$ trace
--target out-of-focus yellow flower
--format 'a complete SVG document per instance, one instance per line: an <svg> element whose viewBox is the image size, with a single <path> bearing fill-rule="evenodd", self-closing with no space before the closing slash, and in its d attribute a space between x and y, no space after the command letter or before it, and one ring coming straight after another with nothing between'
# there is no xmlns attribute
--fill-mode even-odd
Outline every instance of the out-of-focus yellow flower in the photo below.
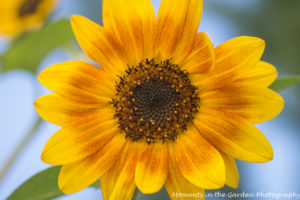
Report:
<svg viewBox="0 0 300 200"><path fill-rule="evenodd" d="M24 32L39 28L45 21L52 10L55 4L56 0L0 0L0 34L9 36L10 37L15 37Z"/></svg>
<svg viewBox="0 0 300 200"><path fill-rule="evenodd" d="M104 0L103 11L104 28L81 16L73 16L71 21L73 29L79 43L86 54L96 61L102 68L82 62L74 61L57 64L42 71L38 78L43 85L55 92L37 99L35 106L40 116L46 120L62 127L59 131L52 136L43 150L42 157L44 162L55 165L63 165L59 177L59 187L65 193L73 193L85 188L101 177L101 186L104 200L131 199L136 187L144 193L155 193L165 186L172 199L177 199L176 193L195 194L203 194L205 189L216 189L226 184L232 187L238 187L238 174L234 158L251 162L265 162L271 160L273 156L272 147L266 138L253 124L269 120L279 114L283 107L283 99L267 87L276 79L277 71L273 66L260 60L264 50L265 44L263 40L253 37L240 37L230 40L215 48L207 35L198 31L202 10L202 0L162 0L157 19L150 0ZM190 199L197 199L200 195Z"/></svg>

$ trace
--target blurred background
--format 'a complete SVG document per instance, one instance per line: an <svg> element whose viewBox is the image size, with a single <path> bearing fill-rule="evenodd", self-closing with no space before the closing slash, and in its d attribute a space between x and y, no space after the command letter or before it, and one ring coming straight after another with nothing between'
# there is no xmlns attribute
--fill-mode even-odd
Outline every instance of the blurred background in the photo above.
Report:
<svg viewBox="0 0 300 200"><path fill-rule="evenodd" d="M262 38L266 41L266 49L263 59L275 65L279 71L279 76L300 74L300 0L294 0L210 0L204 0L204 11L199 31L204 31L209 35L216 46L234 37L242 35L256 36ZM285 193L295 192L300 194L300 181L299 177L300 161L299 155L300 151L300 114L299 100L300 96L300 86L296 86L279 93L285 98L285 107L280 116L270 121L257 125L270 141L274 150L274 159L270 162L262 164L249 163L237 161L240 177L240 181L238 190L223 188L221 192L244 192L253 193L262 192ZM33 73L23 70L21 66L16 66L16 69L3 69L0 62L0 171L4 167L6 162L12 155L15 149L24 139L25 135L29 132L38 119L33 103L37 97L50 92L41 86L37 81L38 72L54 63L77 59L87 60L87 58L77 53L81 51L73 40L72 43L51 51L38 65L37 72ZM40 158L40 154L47 140L59 127L43 121L33 136L0 181L0 200L4 199L10 194L21 184L33 175L49 166L43 163ZM80 14L89 18L96 22L101 24L101 10L102 4L101 0L61 0L49 20L55 21L61 18L69 19L72 14ZM58 198L60 200L86 200L101 199L100 189L88 188L78 193ZM0 55L6 51L11 44L8 40L0 36ZM152 0L157 13L160 0ZM160 194L167 198L163 190ZM275 199L273 198L259 198L263 199ZM147 200L150 197L142 197Z"/></svg>

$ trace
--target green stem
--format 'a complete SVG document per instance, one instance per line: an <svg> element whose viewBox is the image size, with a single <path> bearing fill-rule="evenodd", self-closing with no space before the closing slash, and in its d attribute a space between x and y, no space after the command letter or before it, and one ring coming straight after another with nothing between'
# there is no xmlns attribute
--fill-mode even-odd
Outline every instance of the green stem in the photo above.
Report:
<svg viewBox="0 0 300 200"><path fill-rule="evenodd" d="M31 129L25 136L21 143L19 145L15 150L4 166L0 173L0 179L1 181L3 177L9 169L16 159L20 153L28 143L38 128L42 122L42 119L39 117L38 117L34 125Z"/></svg>

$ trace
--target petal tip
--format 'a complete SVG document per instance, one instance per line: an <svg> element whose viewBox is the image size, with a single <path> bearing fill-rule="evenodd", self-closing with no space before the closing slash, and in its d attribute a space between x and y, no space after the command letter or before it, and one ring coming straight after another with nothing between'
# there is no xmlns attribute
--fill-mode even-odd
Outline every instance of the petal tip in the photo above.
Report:
<svg viewBox="0 0 300 200"><path fill-rule="evenodd" d="M44 96L40 96L42 97L38 97L34 102L33 105L36 111L39 115L42 119L43 118L41 112L40 111L42 104L41 106L41 102Z"/></svg>
<svg viewBox="0 0 300 200"><path fill-rule="evenodd" d="M72 15L70 20L71 26L73 30L74 34L77 29L75 28L79 26L82 24L82 21L87 20L84 16L78 15Z"/></svg>
<svg viewBox="0 0 300 200"><path fill-rule="evenodd" d="M242 36L239 38L247 40L248 42L253 44L257 44L257 46L264 46L265 44L265 40L262 39L262 38L251 36Z"/></svg>
<svg viewBox="0 0 300 200"><path fill-rule="evenodd" d="M228 185L227 183L228 186L234 189L238 189L238 182L236 184L232 184Z"/></svg>
<svg viewBox="0 0 300 200"><path fill-rule="evenodd" d="M62 175L63 174L62 170L64 166L62 166L62 167L59 174L58 179L58 187L61 192L65 194L71 194L79 191L81 190L76 187L73 187L73 185L72 181L71 181L67 179L66 179L65 175L66 174Z"/></svg>
<svg viewBox="0 0 300 200"><path fill-rule="evenodd" d="M52 157L48 150L49 149L47 143L42 151L41 156L40 156L42 161L47 164L54 165L60 165L63 163L54 162L54 158L52 154Z"/></svg>
<svg viewBox="0 0 300 200"><path fill-rule="evenodd" d="M43 150L40 157L43 162L47 164L51 164L48 159L48 157L46 153L45 154L45 150Z"/></svg>
<svg viewBox="0 0 300 200"><path fill-rule="evenodd" d="M150 188L144 187L139 187L137 184L137 188L144 194L151 194L156 193L162 189L160 187L159 189L157 188L154 189L149 187Z"/></svg>
<svg viewBox="0 0 300 200"><path fill-rule="evenodd" d="M39 99L36 99L33 104L36 109L37 109L38 105L39 105L38 100Z"/></svg>
<svg viewBox="0 0 300 200"><path fill-rule="evenodd" d="M61 177L60 179L61 176L59 174L58 181L58 187L61 192L65 194L70 194L74 192L70 192L63 181Z"/></svg>
<svg viewBox="0 0 300 200"><path fill-rule="evenodd" d="M273 160L274 155L273 150L273 149L270 143L269 144L269 145L265 147L266 149L263 155L261 155L259 160L256 161L256 163L265 163Z"/></svg>
<svg viewBox="0 0 300 200"><path fill-rule="evenodd" d="M70 19L71 19L71 23L76 21L80 19L81 17L81 19L84 18L83 16L75 14L76 15L72 15Z"/></svg>

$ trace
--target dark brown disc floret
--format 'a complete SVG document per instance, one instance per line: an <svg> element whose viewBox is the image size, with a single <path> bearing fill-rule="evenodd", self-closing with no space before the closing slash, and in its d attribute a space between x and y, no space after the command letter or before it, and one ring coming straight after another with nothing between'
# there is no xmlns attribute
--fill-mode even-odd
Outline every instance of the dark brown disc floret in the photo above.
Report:
<svg viewBox="0 0 300 200"><path fill-rule="evenodd" d="M197 92L197 88L191 84L188 72L180 69L178 65L172 63L168 60L156 64L155 59L147 60L140 62L138 66L128 67L124 76L120 77L119 81L116 85L116 95L112 102L115 109L115 116L118 120L120 129L126 134L126 137L134 141L143 140L150 143L160 140L164 141L169 140L175 140L178 134L187 129L187 125L192 121L194 114L199 110L199 98Z"/></svg>
<svg viewBox="0 0 300 200"><path fill-rule="evenodd" d="M37 9L40 4L42 0L24 0L19 9L19 16L22 17L33 14L37 11Z"/></svg>

